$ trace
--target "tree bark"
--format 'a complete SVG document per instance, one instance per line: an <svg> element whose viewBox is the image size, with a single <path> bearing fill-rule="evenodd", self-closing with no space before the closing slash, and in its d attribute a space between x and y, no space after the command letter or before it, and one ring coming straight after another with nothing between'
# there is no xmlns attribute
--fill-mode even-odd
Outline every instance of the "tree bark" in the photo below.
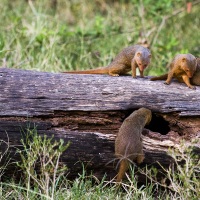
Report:
<svg viewBox="0 0 200 200"><path fill-rule="evenodd" d="M192 145L191 140L200 138L200 86L195 90L188 89L186 85L174 81L170 85L166 85L161 81L152 82L147 78L142 79L140 78L134 79L130 76L113 77L106 75L84 75L38 72L4 68L0 68L0 134L1 144L2 154L9 145L9 156L15 161L20 161L19 155L16 152L16 148L22 148L21 143L22 135L26 133L27 129L37 128L38 134L52 136L53 134L56 140L62 138L66 142L70 141L71 143L69 147L63 155L61 161L69 167L68 178L73 178L82 172L82 162L89 173L92 169L94 175L101 179L106 172L108 178L113 178L116 174L116 168L117 162L114 155L114 141L119 128L125 118L135 110L141 107L145 107L152 110L153 116L151 123L144 131L142 137L144 145L145 159L143 165L154 166L159 167L158 162L165 167L169 166L172 161L171 157L167 155L168 148L179 148L181 142L184 138L186 144ZM9 164L5 172L6 176L19 171L15 164ZM200 155L200 146L198 142L195 146L195 154ZM0 162L4 163L6 159L2 158Z"/></svg>

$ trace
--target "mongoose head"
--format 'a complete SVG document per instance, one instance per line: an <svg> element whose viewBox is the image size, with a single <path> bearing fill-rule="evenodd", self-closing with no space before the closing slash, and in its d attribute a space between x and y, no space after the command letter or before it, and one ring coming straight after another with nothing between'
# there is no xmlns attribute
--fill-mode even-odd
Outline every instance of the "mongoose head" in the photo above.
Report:
<svg viewBox="0 0 200 200"><path fill-rule="evenodd" d="M182 58L181 59L181 67L185 72L189 78L192 78L193 75L196 70L197 66L197 59L191 54L183 54Z"/></svg>
<svg viewBox="0 0 200 200"><path fill-rule="evenodd" d="M135 59L138 66L140 70L140 71L144 71L144 70L150 63L151 55L149 51L150 50L140 50L136 52Z"/></svg>
<svg viewBox="0 0 200 200"><path fill-rule="evenodd" d="M141 114L145 116L146 120L145 123L147 126L149 124L152 118L152 114L151 110L150 110L146 108L141 108L137 111L141 112Z"/></svg>

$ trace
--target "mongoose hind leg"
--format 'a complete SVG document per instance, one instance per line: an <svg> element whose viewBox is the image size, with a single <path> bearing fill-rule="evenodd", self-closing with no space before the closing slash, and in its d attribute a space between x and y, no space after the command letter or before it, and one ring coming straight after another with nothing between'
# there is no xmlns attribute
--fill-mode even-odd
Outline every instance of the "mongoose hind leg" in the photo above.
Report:
<svg viewBox="0 0 200 200"><path fill-rule="evenodd" d="M188 76L184 75L186 76L182 76L182 78L186 85L190 88L195 90L196 88L196 87L190 84L190 80Z"/></svg>
<svg viewBox="0 0 200 200"><path fill-rule="evenodd" d="M143 161L145 157L143 152L137 156L137 161L136 159L137 164L141 164Z"/></svg>
<svg viewBox="0 0 200 200"><path fill-rule="evenodd" d="M115 76L124 75L126 74L131 70L130 67L125 66L127 65L121 64L117 64L115 63L109 70L108 74L111 76Z"/></svg>

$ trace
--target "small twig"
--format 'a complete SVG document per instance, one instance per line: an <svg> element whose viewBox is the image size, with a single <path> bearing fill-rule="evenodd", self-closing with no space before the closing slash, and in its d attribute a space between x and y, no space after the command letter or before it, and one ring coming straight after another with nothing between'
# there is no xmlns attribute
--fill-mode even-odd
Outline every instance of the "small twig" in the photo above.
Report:
<svg viewBox="0 0 200 200"><path fill-rule="evenodd" d="M144 7L143 2L144 1L140 0L140 5L138 9L138 14L141 19L142 31L145 36L146 39L146 31L145 24L144 11Z"/></svg>
<svg viewBox="0 0 200 200"><path fill-rule="evenodd" d="M22 65L23 64L31 63L29 62L31 61L27 59L27 60L22 61L19 63L13 66L13 68L16 68Z"/></svg>
<svg viewBox="0 0 200 200"><path fill-rule="evenodd" d="M7 62L5 57L4 59L3 57L2 62L3 63L1 67L4 68L8 67L7 66Z"/></svg>
<svg viewBox="0 0 200 200"><path fill-rule="evenodd" d="M37 12L33 4L32 0L28 0L28 3L31 9L35 16L36 14L37 16Z"/></svg>

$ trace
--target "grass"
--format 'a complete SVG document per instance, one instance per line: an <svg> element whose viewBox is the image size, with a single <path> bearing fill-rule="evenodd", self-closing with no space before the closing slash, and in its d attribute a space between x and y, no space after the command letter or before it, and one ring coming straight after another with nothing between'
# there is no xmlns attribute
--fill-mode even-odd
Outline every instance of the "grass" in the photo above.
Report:
<svg viewBox="0 0 200 200"><path fill-rule="evenodd" d="M145 74L154 75L162 73L166 70L166 65L172 58L175 54L189 52L199 57L199 40L198 36L199 26L199 19L198 15L200 10L198 5L193 5L191 13L186 13L186 3L183 1L162 0L155 4L153 0L127 1L123 0L114 2L102 0L94 1L90 0L76 1L70 1L58 0L56 7L51 5L51 1L47 0L41 1L28 1L22 0L10 1L2 0L0 3L1 12L0 21L1 34L0 32L0 57L8 67L54 72L59 72L67 70L93 68L107 65L115 56L120 50L129 45L136 44L140 40L145 38L150 43L153 56L151 65ZM180 10L182 11L176 15L175 13Z"/></svg>
<svg viewBox="0 0 200 200"><path fill-rule="evenodd" d="M21 140L23 148L18 151L21 157L21 162L16 163L21 169L23 173L21 180L12 180L11 178L6 181L0 181L0 193L1 199L12 200L22 199L63 200L61 199L86 200L90 199L98 200L102 199L119 200L132 199L136 200L145 199L152 200L156 199L160 200L165 199L169 200L182 199L191 199L198 200L200 197L200 181L199 183L200 161L193 153L193 149L189 147L183 142L179 149L169 151L169 155L174 158L174 165L167 169L163 167L163 176L162 180L157 180L157 176L158 170L154 168L147 168L139 169L140 173L144 174L148 181L142 184L138 184L135 174L136 170L133 166L126 180L122 182L121 187L113 181L106 181L104 177L101 181L91 174L87 176L84 166L81 174L75 180L70 181L65 174L67 167L59 161L62 153L66 151L70 144L66 144L61 140L56 142L53 137L49 138L45 136L38 135L36 129L28 130L26 134L27 137ZM2 173L5 168L1 166L0 170ZM3 176L1 172L1 177Z"/></svg>

